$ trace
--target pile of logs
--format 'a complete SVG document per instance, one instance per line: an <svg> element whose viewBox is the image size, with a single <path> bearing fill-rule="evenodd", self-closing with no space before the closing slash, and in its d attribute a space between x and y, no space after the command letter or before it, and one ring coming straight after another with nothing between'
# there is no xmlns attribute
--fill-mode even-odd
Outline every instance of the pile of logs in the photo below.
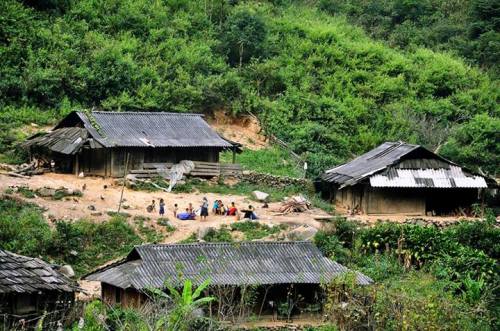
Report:
<svg viewBox="0 0 500 331"><path fill-rule="evenodd" d="M44 168L39 166L38 162L34 161L28 164L14 165L6 164L4 163L0 164L0 170L6 172L4 173L10 176L24 178L28 178L33 175L43 174L46 170Z"/></svg>
<svg viewBox="0 0 500 331"><path fill-rule="evenodd" d="M285 214L291 213L294 212L304 212L310 209L311 205L311 204L306 198L301 195L297 195L299 196L294 196L282 202L280 209L279 207L279 212Z"/></svg>

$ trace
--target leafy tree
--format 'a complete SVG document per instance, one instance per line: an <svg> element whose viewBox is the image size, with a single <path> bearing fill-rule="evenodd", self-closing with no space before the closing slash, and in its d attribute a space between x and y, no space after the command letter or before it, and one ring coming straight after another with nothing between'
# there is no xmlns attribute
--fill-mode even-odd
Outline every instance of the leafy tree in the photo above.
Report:
<svg viewBox="0 0 500 331"><path fill-rule="evenodd" d="M227 20L221 33L221 48L224 53L227 54L229 63L233 66L238 65L241 67L243 63L247 63L252 58L261 57L265 51L265 43L267 32L265 24L261 17L247 10L240 10L230 16Z"/></svg>
<svg viewBox="0 0 500 331"><path fill-rule="evenodd" d="M496 175L500 166L500 146L498 142L500 141L500 119L497 117L492 117L486 114L478 114L469 121L455 128L449 140L443 147L441 152L444 156L461 163L473 165L476 169L494 176Z"/></svg>

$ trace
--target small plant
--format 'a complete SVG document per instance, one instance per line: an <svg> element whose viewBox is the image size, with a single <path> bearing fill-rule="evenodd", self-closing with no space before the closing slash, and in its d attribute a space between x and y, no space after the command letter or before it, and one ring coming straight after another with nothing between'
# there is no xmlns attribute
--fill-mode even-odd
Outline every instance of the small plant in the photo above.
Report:
<svg viewBox="0 0 500 331"><path fill-rule="evenodd" d="M179 243L187 244L191 243L195 243L198 242L198 238L196 233L193 232L190 236L180 241Z"/></svg>
<svg viewBox="0 0 500 331"><path fill-rule="evenodd" d="M150 217L141 215L135 215L133 218L133 220L139 222L150 221L151 219Z"/></svg>
<svg viewBox="0 0 500 331"><path fill-rule="evenodd" d="M122 212L108 211L106 213L108 216L115 217L130 218L131 216L132 215L126 212Z"/></svg>
<svg viewBox="0 0 500 331"><path fill-rule="evenodd" d="M20 194L24 197L30 199L35 198L36 196L34 192L34 191L27 187L19 187L18 190L19 194Z"/></svg>
<svg viewBox="0 0 500 331"><path fill-rule="evenodd" d="M207 232L203 237L203 241L204 240L208 242L231 242L234 240L233 239L230 232L227 227L227 226L224 225L218 230L211 228L210 228Z"/></svg>
<svg viewBox="0 0 500 331"><path fill-rule="evenodd" d="M169 219L167 218L162 218L164 217L157 219L157 224L164 227L167 231L168 232L173 232L177 229L175 227L171 225Z"/></svg>

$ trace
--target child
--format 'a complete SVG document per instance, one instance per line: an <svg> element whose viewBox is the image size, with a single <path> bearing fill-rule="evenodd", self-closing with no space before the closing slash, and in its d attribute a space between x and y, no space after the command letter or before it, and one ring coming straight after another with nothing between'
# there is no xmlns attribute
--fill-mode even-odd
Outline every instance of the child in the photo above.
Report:
<svg viewBox="0 0 500 331"><path fill-rule="evenodd" d="M159 213L161 217L163 217L165 212L165 204L164 199L161 198L159 202Z"/></svg>
<svg viewBox="0 0 500 331"><path fill-rule="evenodd" d="M208 208L209 206L208 201L206 197L204 197L202 201L201 208L201 212L200 217L201 215L201 221L206 220L206 219L208 215Z"/></svg>
<svg viewBox="0 0 500 331"><path fill-rule="evenodd" d="M177 218L178 205L179 204L174 204L173 213L175 218L176 216Z"/></svg>
<svg viewBox="0 0 500 331"><path fill-rule="evenodd" d="M219 208L219 202L218 200L214 200L213 206L213 210L211 211L215 214L218 214Z"/></svg>
<svg viewBox="0 0 500 331"><path fill-rule="evenodd" d="M153 198L151 205L147 206L147 208L146 208L149 213L150 213L154 211L156 211L155 202L155 201Z"/></svg>
<svg viewBox="0 0 500 331"><path fill-rule="evenodd" d="M231 206L228 211L227 215L230 216L234 216L236 215L238 210L237 209L234 202L231 202Z"/></svg>

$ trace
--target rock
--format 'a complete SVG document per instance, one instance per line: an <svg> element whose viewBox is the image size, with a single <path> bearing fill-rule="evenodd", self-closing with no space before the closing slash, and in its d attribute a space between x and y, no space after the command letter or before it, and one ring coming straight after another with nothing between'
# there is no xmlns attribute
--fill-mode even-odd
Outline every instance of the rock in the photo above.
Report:
<svg viewBox="0 0 500 331"><path fill-rule="evenodd" d="M126 204L123 204L122 207L124 209L130 209L130 206Z"/></svg>
<svg viewBox="0 0 500 331"><path fill-rule="evenodd" d="M263 202L267 200L269 196L270 195L264 192L260 191L258 191L257 190L252 192L252 196L259 201Z"/></svg>
<svg viewBox="0 0 500 331"><path fill-rule="evenodd" d="M44 187L37 189L36 192L40 197L52 197L56 194L56 190L52 188Z"/></svg>
<svg viewBox="0 0 500 331"><path fill-rule="evenodd" d="M102 212L95 212L91 213L91 216L102 216L103 215Z"/></svg>
<svg viewBox="0 0 500 331"><path fill-rule="evenodd" d="M71 278L75 276L75 273L73 269L70 265L63 265L59 270L63 275L69 278Z"/></svg>
<svg viewBox="0 0 500 331"><path fill-rule="evenodd" d="M85 176L84 177L84 172L80 172L78 176L80 178L84 178Z"/></svg>
<svg viewBox="0 0 500 331"><path fill-rule="evenodd" d="M203 227L198 229L198 233L197 235L198 239L203 239L204 236L211 230L216 230L212 227Z"/></svg>
<svg viewBox="0 0 500 331"><path fill-rule="evenodd" d="M93 205L89 205L87 208L92 211L95 211L96 209L97 208Z"/></svg>
<svg viewBox="0 0 500 331"><path fill-rule="evenodd" d="M290 240L306 241L313 240L314 237L318 231L319 230L315 228L310 226L304 225L301 226L296 228L292 230L287 233L287 238Z"/></svg>

